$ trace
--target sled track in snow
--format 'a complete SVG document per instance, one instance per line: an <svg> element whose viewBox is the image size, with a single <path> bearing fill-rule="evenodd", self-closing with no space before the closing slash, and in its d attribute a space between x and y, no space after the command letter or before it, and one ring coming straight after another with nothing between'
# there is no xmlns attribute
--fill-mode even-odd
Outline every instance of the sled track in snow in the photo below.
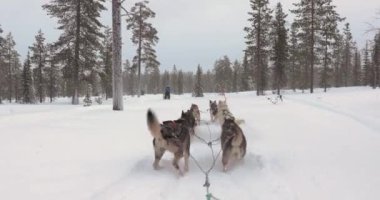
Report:
<svg viewBox="0 0 380 200"><path fill-rule="evenodd" d="M335 108L331 105L320 103L313 101L296 98L287 95L286 99L291 101L305 105L323 110L342 116L349 118L376 132L380 129L380 125L376 120L372 118L368 118L360 115L360 113L356 113L356 114L350 112Z"/></svg>

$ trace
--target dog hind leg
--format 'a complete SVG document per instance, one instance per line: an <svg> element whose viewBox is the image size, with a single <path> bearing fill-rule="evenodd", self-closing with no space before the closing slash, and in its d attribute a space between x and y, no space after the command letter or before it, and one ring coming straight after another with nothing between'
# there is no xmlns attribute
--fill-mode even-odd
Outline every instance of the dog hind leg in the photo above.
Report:
<svg viewBox="0 0 380 200"><path fill-rule="evenodd" d="M165 152L165 150L166 149L162 148L157 147L154 143L155 159L155 160L153 164L154 169L157 170L159 169L159 162L163 156Z"/></svg>
<svg viewBox="0 0 380 200"><path fill-rule="evenodd" d="M184 175L183 174L183 173L180 168L178 163L182 156L183 155L182 152L177 152L176 154L175 152L174 158L172 163L175 169L176 169L180 176Z"/></svg>
<svg viewBox="0 0 380 200"><path fill-rule="evenodd" d="M223 150L222 161L223 166L223 170L225 173L228 169L228 165L230 158L231 154L231 150L229 149L227 150Z"/></svg>

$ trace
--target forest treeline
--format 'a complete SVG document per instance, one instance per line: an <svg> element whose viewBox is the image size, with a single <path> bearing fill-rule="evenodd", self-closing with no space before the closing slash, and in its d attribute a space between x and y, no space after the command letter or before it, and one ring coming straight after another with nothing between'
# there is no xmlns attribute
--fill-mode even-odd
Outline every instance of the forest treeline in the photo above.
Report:
<svg viewBox="0 0 380 200"><path fill-rule="evenodd" d="M214 66L194 66L195 71L183 71L185 66L174 66L169 70L162 70L155 48L159 40L158 31L149 20L155 17L155 12L149 8L149 1L138 2L129 9L123 9L126 23L126 29L132 33L131 41L136 52L132 59L124 61L122 74L124 95L154 94L162 93L166 86L170 86L175 94L190 93L256 91L258 95L264 95L264 90L272 90L280 93L282 89L300 90L313 92L316 87L326 89L331 87L370 86L375 88L380 86L380 29L374 29L375 37L367 42L364 48L359 48L352 35L350 25L343 16L339 15L332 0L298 0L289 11L284 10L280 2L273 9L267 0L250 0L250 10L247 16L248 26L244 27L246 46L242 51L242 59L232 60L226 55L216 60ZM58 29L62 32L57 41L47 44L43 30L36 32L34 43L30 44L26 58L22 61L15 47L16 43L11 32L6 32L6 27L0 27L0 103L4 101L24 103L51 102L58 97L71 97L73 104L79 104L79 97L88 94L112 99L112 29L103 25L100 19L101 12L106 11L105 0L51 0L42 7L50 17L58 19ZM288 20L289 13L295 17L293 21Z"/></svg>

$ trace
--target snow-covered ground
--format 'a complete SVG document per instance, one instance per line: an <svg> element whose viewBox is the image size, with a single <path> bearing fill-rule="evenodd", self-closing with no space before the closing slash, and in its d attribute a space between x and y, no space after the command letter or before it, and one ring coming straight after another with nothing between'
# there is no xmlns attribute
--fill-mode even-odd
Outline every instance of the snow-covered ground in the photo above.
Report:
<svg viewBox="0 0 380 200"><path fill-rule="evenodd" d="M198 104L202 111L202 120L210 120L207 112L209 99L224 99L216 94L209 94L204 98L193 98L188 95L176 96L170 101L163 101L161 95L150 95L140 98L125 97L125 112L113 112L109 103L88 107L67 105L68 99L61 99L56 104L32 105L22 105L10 104L0 105L0 199L13 200L61 200L92 199L96 200L163 199L205 199L204 176L192 160L190 163L190 172L183 177L177 177L171 165L172 154L166 154L161 162L162 169L155 171L152 167L153 157L152 140L146 126L146 109L153 108L160 120L177 119L181 111L189 108L192 102ZM269 102L266 97L256 97L254 93L227 94L229 106L234 115L246 121L242 126L248 141L248 152L244 161L237 164L227 173L222 172L220 158L210 176L211 190L214 196L220 199L275 200L365 200L376 200L380 198L380 91L367 88L347 88L345 89L331 89L327 94L317 91L314 95L289 92L284 94L284 102L275 105ZM205 168L212 164L209 148L196 139L192 140L191 152ZM206 138L210 135L207 126L203 125L195 131L201 136ZM211 124L212 137L217 138L220 134L220 127ZM218 145L214 148L219 151Z"/></svg>

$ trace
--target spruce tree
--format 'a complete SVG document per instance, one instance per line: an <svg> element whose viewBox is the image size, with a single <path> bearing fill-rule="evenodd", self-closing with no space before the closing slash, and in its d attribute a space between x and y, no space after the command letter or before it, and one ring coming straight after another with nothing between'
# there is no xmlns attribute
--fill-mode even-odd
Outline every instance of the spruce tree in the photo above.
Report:
<svg viewBox="0 0 380 200"><path fill-rule="evenodd" d="M46 85L47 93L49 97L50 103L52 103L55 97L59 96L58 90L59 92L60 74L60 69L57 63L57 57L55 54L55 48L51 44L47 44L47 58L46 60L47 64L45 68L46 80Z"/></svg>
<svg viewBox="0 0 380 200"><path fill-rule="evenodd" d="M244 52L244 56L243 61L241 73L241 91L248 91L252 88L248 87L250 86L249 80L250 82L250 74L251 74L249 69L248 58L247 52Z"/></svg>
<svg viewBox="0 0 380 200"><path fill-rule="evenodd" d="M184 78L182 70L181 69L178 73L177 82L177 93L181 95L184 93Z"/></svg>
<svg viewBox="0 0 380 200"><path fill-rule="evenodd" d="M41 104L45 99L46 79L44 72L45 72L47 53L47 50L45 42L45 38L44 35L40 29L35 37L35 43L30 47L31 53L31 63L34 64L35 72L35 78L36 90L38 98L38 100Z"/></svg>
<svg viewBox="0 0 380 200"><path fill-rule="evenodd" d="M371 65L370 54L368 44L368 42L367 42L364 50L363 59L363 74L362 81L363 85L368 86L373 84L370 83L374 82L372 80L372 72Z"/></svg>
<svg viewBox="0 0 380 200"><path fill-rule="evenodd" d="M288 46L287 42L288 36L288 31L286 27L285 28L286 23L286 19L287 15L283 11L281 3L278 3L275 10L275 15L274 19L272 23L272 31L273 45L272 54L271 58L273 62L274 85L278 95L280 95L280 89L286 85L286 67L288 60Z"/></svg>
<svg viewBox="0 0 380 200"><path fill-rule="evenodd" d="M178 87L177 85L178 79L177 81L178 77L178 74L176 66L174 64L172 71L170 75L170 84L172 92L172 93L177 94L178 94L178 90L177 92Z"/></svg>
<svg viewBox="0 0 380 200"><path fill-rule="evenodd" d="M373 82L372 87L375 88L380 86L380 32L377 34L376 35L374 40L373 53L373 58L372 56L373 64L372 70Z"/></svg>
<svg viewBox="0 0 380 200"><path fill-rule="evenodd" d="M94 59L94 57L90 58L87 57L88 50L93 50L100 46L99 39L102 35L100 31L102 25L99 20L101 11L107 9L103 6L104 0L51 0L48 4L43 5L43 9L45 9L50 16L57 18L59 24L58 29L62 31L62 33L55 45L58 46L59 55L65 54L68 55L69 51L72 55L70 63L72 67L67 72L71 74L72 82L72 90L71 94L72 98L72 104L79 104L79 90L81 79L80 71L82 72L86 61L89 64L89 60L85 61L85 59Z"/></svg>
<svg viewBox="0 0 380 200"><path fill-rule="evenodd" d="M234 64L233 62L233 68L232 66L233 71L232 82L232 92L236 92L240 91L240 87L241 88L239 83L241 82L241 65L238 60L235 60Z"/></svg>
<svg viewBox="0 0 380 200"><path fill-rule="evenodd" d="M22 95L23 103L29 104L34 102L33 86L32 73L31 68L31 64L29 51L23 67L22 76L22 88L23 90Z"/></svg>
<svg viewBox="0 0 380 200"><path fill-rule="evenodd" d="M352 52L353 44L351 31L349 23L346 23L343 30L344 39L343 56L342 70L343 74L343 83L345 87L349 86L352 79L351 77L352 75Z"/></svg>
<svg viewBox="0 0 380 200"><path fill-rule="evenodd" d="M127 20L127 29L132 31L132 37L131 39L133 44L137 45L137 54L132 61L137 65L138 79L138 97L141 93L141 70L142 64L145 64L145 67L151 68L158 67L159 63L157 60L156 53L153 48L157 43L159 39L157 35L157 31L149 21L151 19L155 17L155 13L148 6L148 1L143 1L135 4L130 10Z"/></svg>
<svg viewBox="0 0 380 200"><path fill-rule="evenodd" d="M353 70L352 75L353 73L353 81L352 79L353 86L360 86L361 84L361 78L362 74L361 65L361 57L360 53L357 48L355 48L354 59L354 63Z"/></svg>
<svg viewBox="0 0 380 200"><path fill-rule="evenodd" d="M247 50L245 51L253 54L249 56L253 59L249 62L255 65L254 69L257 95L263 95L267 85L268 61L268 52L267 48L269 44L269 32L271 20L271 15L272 11L269 7L269 0L250 0L251 11L248 13L250 17L249 18L250 25L244 29L247 33L246 37Z"/></svg>
<svg viewBox="0 0 380 200"><path fill-rule="evenodd" d="M304 72L305 73L304 78L305 80L309 79L308 80L310 88L310 93L313 93L314 89L314 68L317 58L315 50L316 46L316 41L318 41L318 31L320 28L321 16L322 12L320 12L318 4L320 6L322 0L300 0L300 2L293 5L297 8L291 12L295 14L295 18L294 22L300 30L299 35L299 39L302 40L301 43L302 51L304 52L304 58L307 62ZM304 89L306 85L302 88Z"/></svg>
<svg viewBox="0 0 380 200"><path fill-rule="evenodd" d="M112 98L113 94L112 87L113 80L112 82L112 31L109 27L105 27L104 36L103 40L101 44L100 53L100 60L102 72L100 74L102 81L102 87L105 92L106 98L107 99Z"/></svg>
<svg viewBox="0 0 380 200"><path fill-rule="evenodd" d="M334 86L337 87L341 87L343 82L343 71L342 73L343 58L344 44L343 35L338 31L335 38L335 41L332 48L333 48L333 54L332 52L333 58L333 63L332 61L334 68L333 66Z"/></svg>
<svg viewBox="0 0 380 200"><path fill-rule="evenodd" d="M302 59L300 55L299 45L296 24L293 23L291 26L290 36L289 47L289 66L288 70L289 76L290 81L289 79L290 88L295 92L297 88L301 88L300 80L301 78L301 71L300 60Z"/></svg>
<svg viewBox="0 0 380 200"><path fill-rule="evenodd" d="M193 92L193 96L197 97L201 97L205 96L203 94L203 89L202 78L203 74L202 69L200 65L198 65L196 73L194 90Z"/></svg>
<svg viewBox="0 0 380 200"><path fill-rule="evenodd" d="M4 80L5 89L7 90L7 95L9 102L12 102L12 98L15 97L15 76L17 69L19 66L19 55L17 51L15 50L15 46L16 44L11 33L10 33L6 35L3 45L2 52L3 60L3 64Z"/></svg>
<svg viewBox="0 0 380 200"><path fill-rule="evenodd" d="M231 62L227 55L222 58L217 60L214 65L215 77L215 82L218 92L224 93L225 92L229 92L232 90L233 72L231 65Z"/></svg>
<svg viewBox="0 0 380 200"><path fill-rule="evenodd" d="M162 80L161 91L162 89L162 93L163 91L166 87L170 86L170 75L168 71L166 69L165 72L163 74L161 80Z"/></svg>
<svg viewBox="0 0 380 200"><path fill-rule="evenodd" d="M5 77L5 72L3 60L4 49L3 49L5 41L3 37L2 36L3 31L0 24L0 104L2 104L3 93L3 89Z"/></svg>
<svg viewBox="0 0 380 200"><path fill-rule="evenodd" d="M337 41L336 40L338 32L338 23L344 20L342 19L336 11L336 6L332 4L332 0L322 0L319 10L321 16L320 29L320 36L318 41L320 48L320 52L323 58L323 66L321 76L320 74L321 80L321 84L324 89L324 92L326 92L330 81L331 73L331 67L333 59L332 58L333 54L332 47Z"/></svg>

